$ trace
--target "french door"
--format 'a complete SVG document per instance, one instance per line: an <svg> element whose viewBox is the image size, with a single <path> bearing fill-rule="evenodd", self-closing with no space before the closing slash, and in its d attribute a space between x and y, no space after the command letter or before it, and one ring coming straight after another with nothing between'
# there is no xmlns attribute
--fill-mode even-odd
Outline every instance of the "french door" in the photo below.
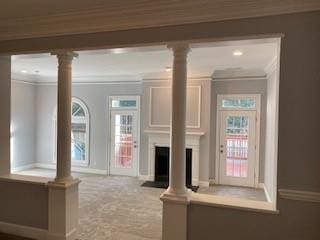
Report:
<svg viewBox="0 0 320 240"><path fill-rule="evenodd" d="M256 124L256 111L238 111L220 110L220 132L219 153L219 167L220 165L219 174L219 183L228 185L245 186L254 187L254 181L255 160Z"/></svg>
<svg viewBox="0 0 320 240"><path fill-rule="evenodd" d="M137 111L133 110L115 110L111 112L111 147L110 170L110 174L114 175L137 176L138 155L139 151L138 138L138 117Z"/></svg>

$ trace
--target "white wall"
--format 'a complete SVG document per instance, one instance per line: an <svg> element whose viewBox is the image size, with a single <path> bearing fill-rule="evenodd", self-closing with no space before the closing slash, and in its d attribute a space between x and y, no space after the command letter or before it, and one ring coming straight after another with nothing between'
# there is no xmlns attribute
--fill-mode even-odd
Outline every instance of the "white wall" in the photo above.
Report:
<svg viewBox="0 0 320 240"><path fill-rule="evenodd" d="M12 81L11 92L11 159L11 169L14 171L20 168L36 162L35 150L36 148L36 120L35 97L36 87L33 85L20 82L16 81Z"/></svg>

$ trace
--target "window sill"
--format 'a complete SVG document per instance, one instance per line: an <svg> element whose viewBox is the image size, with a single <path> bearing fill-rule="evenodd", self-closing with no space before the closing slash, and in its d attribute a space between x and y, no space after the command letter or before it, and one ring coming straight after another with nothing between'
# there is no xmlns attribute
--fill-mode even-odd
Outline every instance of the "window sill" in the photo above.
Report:
<svg viewBox="0 0 320 240"><path fill-rule="evenodd" d="M274 208L274 203L260 201L250 200L221 196L210 195L197 193L193 193L190 198L190 204L198 205L209 206L220 208L226 208L247 211L263 213L274 214L279 214L279 211Z"/></svg>

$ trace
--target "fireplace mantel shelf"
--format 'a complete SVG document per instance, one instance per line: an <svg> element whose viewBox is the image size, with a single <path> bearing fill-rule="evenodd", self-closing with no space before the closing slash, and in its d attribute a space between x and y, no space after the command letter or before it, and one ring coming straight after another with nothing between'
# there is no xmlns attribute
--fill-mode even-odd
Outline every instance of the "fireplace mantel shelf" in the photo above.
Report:
<svg viewBox="0 0 320 240"><path fill-rule="evenodd" d="M156 130L145 130L144 132L148 134L165 134L169 135L170 133L170 131ZM186 132L186 135L193 136L200 136L198 137L205 135L205 133L203 132Z"/></svg>

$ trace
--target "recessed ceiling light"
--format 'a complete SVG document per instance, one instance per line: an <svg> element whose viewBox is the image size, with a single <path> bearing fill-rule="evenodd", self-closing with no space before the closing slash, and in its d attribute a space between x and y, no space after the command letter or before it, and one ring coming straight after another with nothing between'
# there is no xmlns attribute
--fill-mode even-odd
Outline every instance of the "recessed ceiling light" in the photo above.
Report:
<svg viewBox="0 0 320 240"><path fill-rule="evenodd" d="M27 73L29 71L25 70L21 70L21 73Z"/></svg>
<svg viewBox="0 0 320 240"><path fill-rule="evenodd" d="M165 68L166 73L167 72L173 71L172 70L172 68L168 66Z"/></svg>
<svg viewBox="0 0 320 240"><path fill-rule="evenodd" d="M243 55L243 52L238 50L237 50L233 52L234 57L235 56L239 56Z"/></svg>

